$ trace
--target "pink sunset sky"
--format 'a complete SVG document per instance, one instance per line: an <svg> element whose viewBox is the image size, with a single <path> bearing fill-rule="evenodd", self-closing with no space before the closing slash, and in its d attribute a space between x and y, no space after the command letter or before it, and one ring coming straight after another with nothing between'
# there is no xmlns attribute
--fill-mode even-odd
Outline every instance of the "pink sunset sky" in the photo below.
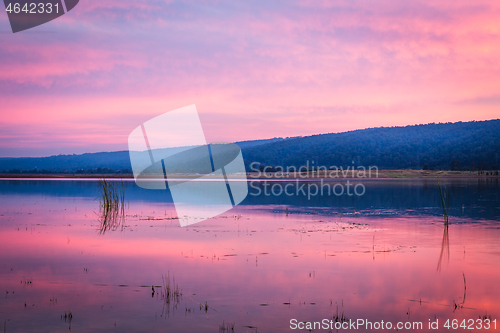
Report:
<svg viewBox="0 0 500 333"><path fill-rule="evenodd" d="M500 118L500 2L479 0L405 1L318 1L283 0L279 1L183 1L80 0L79 5L61 18L29 30L12 34L6 12L0 11L0 156L40 156L105 151L126 150L128 134L145 121L162 113L196 103L208 142L226 142L346 131L371 127L495 119Z"/></svg>

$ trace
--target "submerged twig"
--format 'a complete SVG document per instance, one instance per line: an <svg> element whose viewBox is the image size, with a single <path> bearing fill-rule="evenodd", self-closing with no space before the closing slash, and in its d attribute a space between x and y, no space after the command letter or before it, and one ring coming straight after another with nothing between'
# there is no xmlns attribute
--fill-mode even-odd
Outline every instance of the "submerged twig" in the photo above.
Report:
<svg viewBox="0 0 500 333"><path fill-rule="evenodd" d="M465 308L464 307L464 306L466 298L466 281L465 274L463 271L464 288L464 293L463 297L462 302L458 304L455 301L454 304L454 310L459 309Z"/></svg>

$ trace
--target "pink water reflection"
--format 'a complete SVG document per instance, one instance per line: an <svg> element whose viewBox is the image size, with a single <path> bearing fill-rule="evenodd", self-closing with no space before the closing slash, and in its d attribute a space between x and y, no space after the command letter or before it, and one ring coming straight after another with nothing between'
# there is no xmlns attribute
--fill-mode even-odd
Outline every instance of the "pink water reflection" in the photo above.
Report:
<svg viewBox="0 0 500 333"><path fill-rule="evenodd" d="M280 207L258 206L239 207L222 216L185 228L180 228L171 211L160 204L130 202L124 229L98 234L98 203L87 199L30 197L26 200L13 200L3 207L0 218L0 277L3 294L0 303L0 319L5 320L6 332L67 331L71 323L60 316L72 311L71 331L107 331L115 329L121 332L155 331L194 332L217 332L223 321L235 323L235 332L290 332L290 319L295 318L301 321L320 321L339 312L354 320L360 318L375 321L422 321L425 329L429 319L467 319L487 315L495 319L500 313L498 280L500 276L499 230L494 222L452 221L450 228L450 258L443 261L441 272L437 268L443 234L442 219L438 217L380 217L357 215L286 214ZM159 294L152 295L152 286L159 286L167 273L174 277L184 294L176 309L171 303L169 312ZM466 278L466 298L464 303L464 274ZM457 303L464 308L454 309Z"/></svg>

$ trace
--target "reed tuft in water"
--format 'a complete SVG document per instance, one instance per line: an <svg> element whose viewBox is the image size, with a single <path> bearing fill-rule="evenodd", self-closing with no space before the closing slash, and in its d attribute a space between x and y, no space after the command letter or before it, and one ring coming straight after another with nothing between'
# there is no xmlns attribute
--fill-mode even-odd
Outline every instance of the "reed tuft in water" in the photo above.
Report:
<svg viewBox="0 0 500 333"><path fill-rule="evenodd" d="M236 331L234 331L235 325L235 323L232 323L223 321L222 325L219 325L219 333L227 333L231 332L232 333Z"/></svg>
<svg viewBox="0 0 500 333"><path fill-rule="evenodd" d="M100 211L99 215L100 219L100 233L102 234L109 230L116 230L118 227L123 226L125 215L125 189L123 181L119 182L115 182L109 181L103 178L98 181L99 191Z"/></svg>
<svg viewBox="0 0 500 333"><path fill-rule="evenodd" d="M124 186L123 181L119 182L115 182L109 181L104 178L99 179L99 194L100 202L104 209L109 210L113 209L117 210L124 209L125 201L125 197Z"/></svg>
<svg viewBox="0 0 500 333"><path fill-rule="evenodd" d="M179 286L175 281L174 277L171 282L170 274L162 275L161 298L163 301L163 307L162 316L170 316L170 308L172 307L175 312L183 296L182 291Z"/></svg>

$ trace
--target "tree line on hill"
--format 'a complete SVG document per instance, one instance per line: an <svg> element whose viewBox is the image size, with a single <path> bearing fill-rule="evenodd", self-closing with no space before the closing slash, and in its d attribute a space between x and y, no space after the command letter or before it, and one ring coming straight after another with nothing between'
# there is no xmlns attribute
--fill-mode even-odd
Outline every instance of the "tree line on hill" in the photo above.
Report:
<svg viewBox="0 0 500 333"><path fill-rule="evenodd" d="M251 163L257 162L262 166L270 166L274 168L309 165L313 170L314 166L341 167L376 166L380 169L413 169L436 170L470 170L475 171L498 170L500 162L500 120L489 120L491 121L430 124L400 127L387 127L375 128L339 133L317 135L281 141L258 147L248 149L244 151L245 165L250 168Z"/></svg>
<svg viewBox="0 0 500 333"><path fill-rule="evenodd" d="M375 166L379 169L465 170L484 172L499 169L500 159L500 120L430 124L400 127L388 127L372 128L341 133L320 134L312 136L236 142L242 149L246 170L250 171L267 167L268 171L281 169L306 167L313 170L319 166L329 168L366 167ZM127 150L114 152L91 153L79 155L61 155L37 158L0 158L0 172L15 174L27 173L34 174L66 173L89 174L131 174L132 170Z"/></svg>

